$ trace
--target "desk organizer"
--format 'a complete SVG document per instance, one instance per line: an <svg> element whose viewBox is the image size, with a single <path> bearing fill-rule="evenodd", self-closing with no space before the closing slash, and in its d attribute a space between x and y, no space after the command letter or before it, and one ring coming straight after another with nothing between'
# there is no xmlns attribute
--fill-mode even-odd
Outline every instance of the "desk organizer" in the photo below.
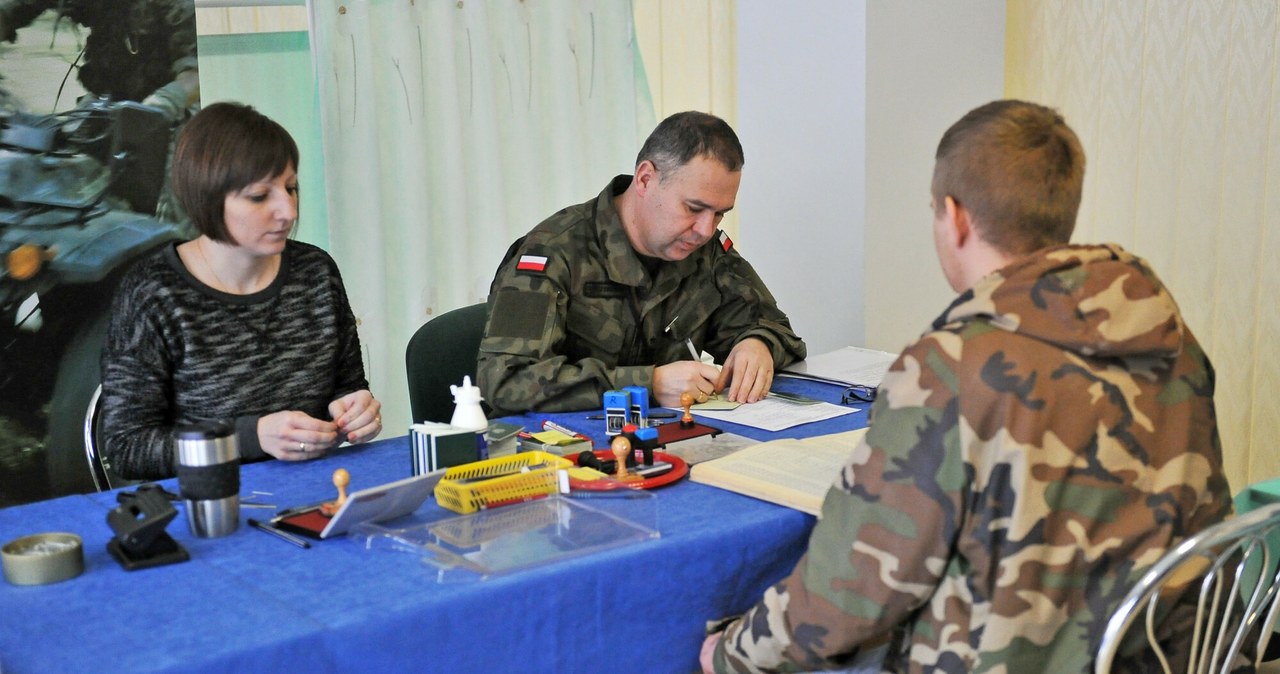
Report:
<svg viewBox="0 0 1280 674"><path fill-rule="evenodd" d="M503 457L479 461L449 468L434 490L435 498L440 506L461 514L469 514L480 510L547 497L558 493L558 470L572 468L574 463L562 457L537 450Z"/></svg>

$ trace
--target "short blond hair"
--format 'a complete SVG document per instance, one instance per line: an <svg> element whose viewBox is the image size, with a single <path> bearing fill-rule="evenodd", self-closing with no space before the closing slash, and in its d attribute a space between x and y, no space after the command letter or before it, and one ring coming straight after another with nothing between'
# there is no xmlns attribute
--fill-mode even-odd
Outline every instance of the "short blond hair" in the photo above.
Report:
<svg viewBox="0 0 1280 674"><path fill-rule="evenodd" d="M1078 138L1057 111L1041 105L1017 100L998 100L970 111L946 131L937 148L932 186L935 209L940 213L948 195L969 211L983 240L1005 253L1022 255L1044 247L1068 243L1073 231L1081 198L1085 164L1084 151Z"/></svg>

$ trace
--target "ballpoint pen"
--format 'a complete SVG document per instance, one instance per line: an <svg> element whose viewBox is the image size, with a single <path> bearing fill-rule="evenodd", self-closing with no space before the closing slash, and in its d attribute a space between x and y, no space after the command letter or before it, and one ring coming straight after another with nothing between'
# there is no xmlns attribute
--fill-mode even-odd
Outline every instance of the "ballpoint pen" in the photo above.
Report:
<svg viewBox="0 0 1280 674"><path fill-rule="evenodd" d="M692 358L695 361L702 361L692 341L688 336L684 339ZM670 332L679 316L675 316L664 329L664 332Z"/></svg>
<svg viewBox="0 0 1280 674"><path fill-rule="evenodd" d="M247 523L254 528L277 537L296 546L306 549L311 547L310 543L294 535L267 524L265 524L253 518L248 518Z"/></svg>
<svg viewBox="0 0 1280 674"><path fill-rule="evenodd" d="M590 441L589 437L581 433L572 430L566 427L549 420L544 420L543 425L544 429L556 431L568 436L584 440Z"/></svg>

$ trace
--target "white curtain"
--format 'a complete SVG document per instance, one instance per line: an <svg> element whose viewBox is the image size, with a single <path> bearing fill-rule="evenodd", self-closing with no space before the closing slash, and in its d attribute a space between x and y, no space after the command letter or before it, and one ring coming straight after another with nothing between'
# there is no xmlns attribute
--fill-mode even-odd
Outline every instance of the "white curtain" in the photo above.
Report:
<svg viewBox="0 0 1280 674"><path fill-rule="evenodd" d="M1274 448L1280 425L1276 411L1280 388L1280 305L1275 300L1275 261L1280 252L1280 42L1280 4L1274 0L1204 0L1125 2L1077 2L1073 0L1018 0L1010 2L1006 93L1058 107L1081 138L1089 161L1075 241L1115 241L1150 260L1177 300L1184 315L1214 363L1217 375L1215 400L1225 459L1232 491L1280 475L1280 453Z"/></svg>
<svg viewBox="0 0 1280 674"><path fill-rule="evenodd" d="M635 39L631 3L611 0L309 0L321 112L331 250L340 267L358 320L371 387L384 406L385 435L396 435L410 424L404 354L408 339L421 324L444 311L485 300L495 268L510 243L555 210L594 197L613 175L630 172L640 145L656 122Z"/></svg>

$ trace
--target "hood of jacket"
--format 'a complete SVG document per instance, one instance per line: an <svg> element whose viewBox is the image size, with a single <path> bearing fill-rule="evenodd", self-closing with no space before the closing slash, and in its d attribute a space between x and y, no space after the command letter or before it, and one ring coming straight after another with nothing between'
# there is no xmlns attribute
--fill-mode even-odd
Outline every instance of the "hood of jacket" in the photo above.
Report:
<svg viewBox="0 0 1280 674"><path fill-rule="evenodd" d="M1176 357L1183 345L1184 325L1176 303L1146 261L1113 244L1095 245L1069 245L1040 250L986 276L966 292L962 293L934 323L935 330L965 322L984 321L997 328L1030 337L1088 357Z"/></svg>

